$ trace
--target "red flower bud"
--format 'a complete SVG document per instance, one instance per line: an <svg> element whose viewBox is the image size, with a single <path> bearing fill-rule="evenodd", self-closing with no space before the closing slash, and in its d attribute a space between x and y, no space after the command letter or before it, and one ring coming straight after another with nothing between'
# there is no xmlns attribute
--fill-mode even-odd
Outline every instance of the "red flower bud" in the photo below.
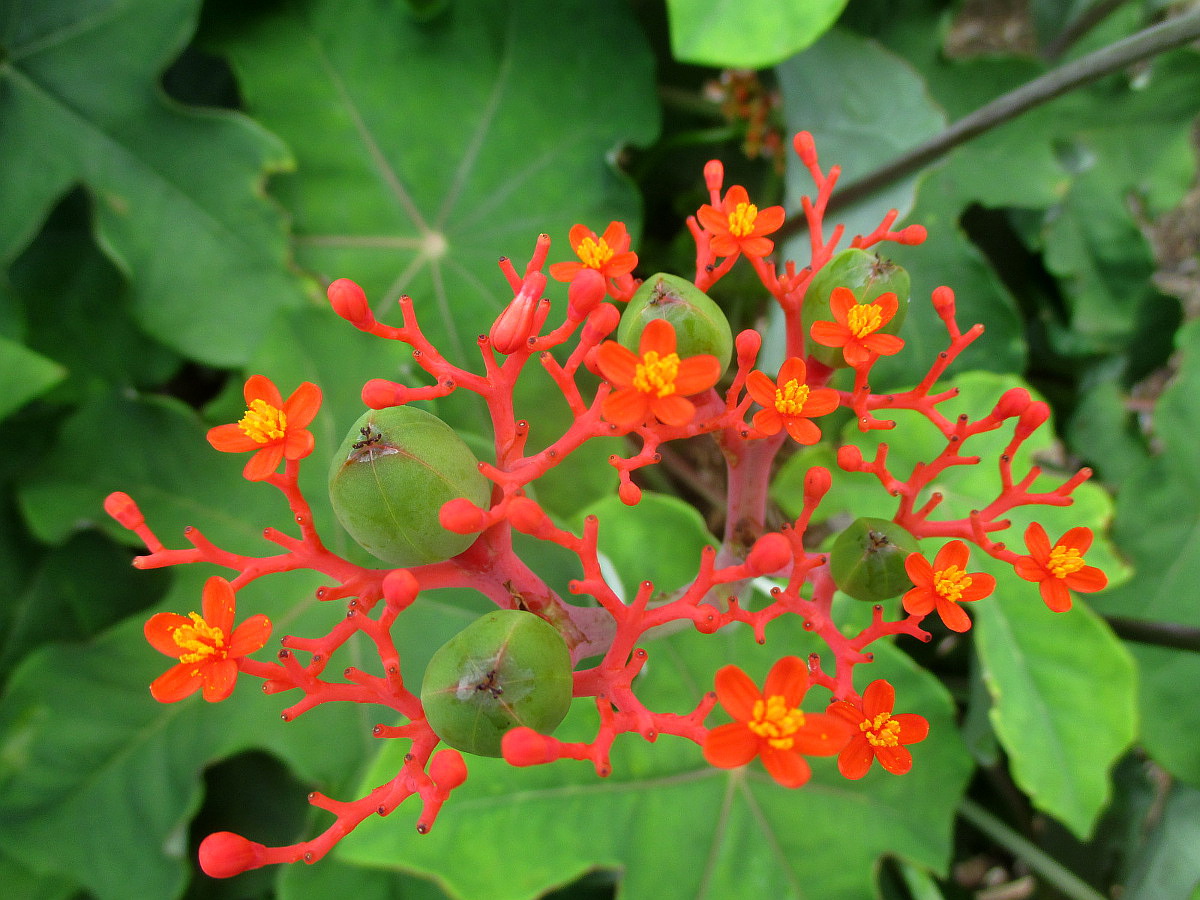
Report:
<svg viewBox="0 0 1200 900"><path fill-rule="evenodd" d="M104 500L104 509L115 520L124 527L131 530L144 524L144 519L137 505L130 496L123 492L113 492Z"/></svg>
<svg viewBox="0 0 1200 900"><path fill-rule="evenodd" d="M954 293L948 286L940 286L933 291L932 298L932 302L936 312L941 318L945 319L954 316L956 307Z"/></svg>
<svg viewBox="0 0 1200 900"><path fill-rule="evenodd" d="M480 531L484 527L486 514L466 498L459 497L446 502L439 512L439 521L443 528L459 534L469 534Z"/></svg>
<svg viewBox="0 0 1200 900"><path fill-rule="evenodd" d="M509 507L508 517L514 528L523 533L531 535L536 535L548 518L545 513L536 502L526 497L518 497L513 500Z"/></svg>
<svg viewBox="0 0 1200 900"><path fill-rule="evenodd" d="M435 754L429 769L429 774L438 787L448 793L462 784L468 776L468 770L462 755L455 749L445 749Z"/></svg>
<svg viewBox="0 0 1200 900"><path fill-rule="evenodd" d="M757 540L746 559L747 566L758 575L763 575L778 572L792 560L793 556L791 544L782 534L773 532L764 535Z"/></svg>
<svg viewBox="0 0 1200 900"><path fill-rule="evenodd" d="M1017 438L1025 438L1047 421L1050 415L1050 408L1044 401L1033 401L1020 416L1015 432Z"/></svg>
<svg viewBox="0 0 1200 900"><path fill-rule="evenodd" d="M361 392L362 399L365 405L373 409L383 409L399 404L399 386L392 382L377 378L367 381L364 385Z"/></svg>
<svg viewBox="0 0 1200 900"><path fill-rule="evenodd" d="M526 276L517 295L494 322L489 333L489 338L496 351L506 355L528 347L528 342L536 327L536 315L546 283L546 276L540 272L536 271Z"/></svg>
<svg viewBox="0 0 1200 900"><path fill-rule="evenodd" d="M359 329L366 330L374 325L375 319L365 294L361 287L350 279L340 278L331 283L327 289L327 295L336 313Z"/></svg>
<svg viewBox="0 0 1200 900"><path fill-rule="evenodd" d="M735 339L735 346L739 367L746 368L753 366L761 347L762 337L758 331L751 329L746 329L737 335Z"/></svg>
<svg viewBox="0 0 1200 900"><path fill-rule="evenodd" d="M918 245L925 242L927 238L927 229L923 226L918 224L914 224L905 227L895 235L896 242L905 245Z"/></svg>
<svg viewBox="0 0 1200 900"><path fill-rule="evenodd" d="M419 581L406 569L395 569L387 574L383 579L382 584L383 596L390 607L403 609L410 605L415 600L420 588Z"/></svg>
<svg viewBox="0 0 1200 900"><path fill-rule="evenodd" d="M811 134L805 131L801 131L796 134L793 140L793 145L794 149L801 161L806 167L811 168L817 164L817 154L814 140Z"/></svg>
<svg viewBox="0 0 1200 900"><path fill-rule="evenodd" d="M709 161L704 167L703 171L706 187L710 192L720 192L723 185L724 171L722 161L713 159Z"/></svg>
<svg viewBox="0 0 1200 900"><path fill-rule="evenodd" d="M597 269L583 268L571 281L568 290L568 317L574 320L583 320L604 300L606 293L605 277Z"/></svg>
<svg viewBox="0 0 1200 900"><path fill-rule="evenodd" d="M620 318L620 313L616 307L610 304L601 304L590 313L585 324L581 338L586 343L597 343L612 333L617 326Z"/></svg>
<svg viewBox="0 0 1200 900"><path fill-rule="evenodd" d="M993 415L999 418L1008 418L1021 415L1031 404L1032 400L1028 392L1022 388L1014 388L1005 392L997 403L993 411Z"/></svg>
<svg viewBox="0 0 1200 900"><path fill-rule="evenodd" d="M640 501L642 494L641 488L631 482L626 482L621 484L618 490L618 496L625 505L630 506L636 505Z"/></svg>
<svg viewBox="0 0 1200 900"><path fill-rule="evenodd" d="M198 853L200 866L207 875L214 878L229 878L251 869L259 867L265 863L265 846L230 832L219 832L208 835L201 843Z"/></svg>
<svg viewBox="0 0 1200 900"><path fill-rule="evenodd" d="M861 451L857 446L851 445L844 445L837 450L837 462L840 468L846 471L859 471L863 461Z"/></svg>
<svg viewBox="0 0 1200 900"><path fill-rule="evenodd" d="M503 757L510 765L522 767L549 763L558 758L554 751L556 742L553 738L541 734L528 727L518 726L505 733L501 741L501 750Z"/></svg>
<svg viewBox="0 0 1200 900"><path fill-rule="evenodd" d="M815 466L807 470L804 481L804 496L806 503L819 501L830 489L832 479L829 470L821 466ZM841 461L841 453L839 449L839 465ZM857 448L852 448L857 452Z"/></svg>

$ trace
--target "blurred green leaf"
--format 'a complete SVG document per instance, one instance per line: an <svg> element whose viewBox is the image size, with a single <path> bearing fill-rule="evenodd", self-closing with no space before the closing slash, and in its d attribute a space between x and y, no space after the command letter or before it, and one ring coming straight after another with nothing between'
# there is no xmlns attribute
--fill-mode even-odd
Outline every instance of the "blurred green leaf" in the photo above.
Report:
<svg viewBox="0 0 1200 900"><path fill-rule="evenodd" d="M1160 451L1120 484L1113 535L1138 572L1137 580L1100 594L1096 604L1103 612L1156 622L1200 626L1200 610L1195 602L1195 586L1200 583L1200 473L1196 465L1196 435L1200 427L1195 398L1200 390L1200 323L1193 321L1179 331L1180 366L1171 384L1162 392L1154 412L1154 434ZM1193 687L1200 682L1200 659L1192 652L1133 644L1142 673L1140 696L1143 738L1152 756L1172 773L1194 785L1200 785L1200 746L1189 737L1200 728L1200 707Z"/></svg>
<svg viewBox="0 0 1200 900"><path fill-rule="evenodd" d="M742 0L738 3L727 3L720 0L667 0L672 54L677 61L720 68L764 69L806 49L832 26L849 0Z"/></svg>
<svg viewBox="0 0 1200 900"><path fill-rule="evenodd" d="M564 237L577 221L601 232L611 219L624 220L636 234L639 205L631 185L605 159L623 144L649 142L657 131L651 54L635 22L625 8L546 0L454 3L429 21L418 21L399 4L381 5L365 0L313 0L257 13L241 27L213 38L213 45L233 61L250 113L293 145L298 171L273 182L273 191L292 215L297 258L321 278L351 277L365 288L379 317L396 318L393 304L400 294L412 295L421 328L449 359L465 366L476 358L475 340L512 296L495 260L509 255L521 271L541 231L556 238L552 260L574 258Z"/></svg>
<svg viewBox="0 0 1200 900"><path fill-rule="evenodd" d="M281 143L239 113L183 108L165 100L156 79L192 34L199 0L50 0L33 5L7 0L0 5L0 21L5 23L5 64L0 70L0 115L7 127L0 151L0 260L9 261L29 242L54 203L76 184L83 183L93 199L96 239L130 280L136 314L147 332L191 357L228 366L245 360L276 308L298 303L302 288L288 269L282 216L261 194L266 173L285 170L292 162Z"/></svg>
<svg viewBox="0 0 1200 900"><path fill-rule="evenodd" d="M401 873L345 863L337 854L325 858L315 865L291 865L279 870L278 895L281 900L309 900L325 897L352 897L356 900L444 900L448 895L430 881Z"/></svg>
<svg viewBox="0 0 1200 900"><path fill-rule="evenodd" d="M1134 856L1122 896L1126 900L1156 900L1175 897L1193 897L1200 886L1200 790L1177 783L1172 786L1148 839Z"/></svg>
<svg viewBox="0 0 1200 900"><path fill-rule="evenodd" d="M44 393L66 377L67 371L56 362L17 343L0 336L0 420L6 417L32 399Z"/></svg>
<svg viewBox="0 0 1200 900"><path fill-rule="evenodd" d="M498 760L471 757L469 782L455 792L428 836L419 839L412 832L413 814L401 808L388 820L368 820L341 845L340 857L365 865L429 874L464 899L513 900L532 897L596 868L621 871L621 894L637 897L813 896L829 900L873 896L873 869L881 853L897 854L935 871L944 871L954 811L970 765L955 732L951 702L938 682L889 645L879 643L871 677L887 677L896 687L900 706L929 718L933 736L914 748L915 770L899 779L876 767L859 783L840 779L833 759L815 759L813 781L795 792L780 788L758 764L727 772L707 767L695 745L665 735L652 746L629 734L614 745L613 776L599 780L589 765L570 761L517 770ZM796 623L780 621L767 632L773 650L764 651L743 628L714 637L683 633L648 645L651 660L638 692L653 709L683 712L692 708L711 683L712 672L724 662L740 663L760 684L771 661L784 652L804 654L818 646ZM587 739L595 727L580 700L557 735L568 740ZM387 749L366 781L373 784L394 770L402 749ZM463 848L469 848L473 865L462 865ZM816 690L806 705L821 707ZM672 850L662 850L668 835Z"/></svg>

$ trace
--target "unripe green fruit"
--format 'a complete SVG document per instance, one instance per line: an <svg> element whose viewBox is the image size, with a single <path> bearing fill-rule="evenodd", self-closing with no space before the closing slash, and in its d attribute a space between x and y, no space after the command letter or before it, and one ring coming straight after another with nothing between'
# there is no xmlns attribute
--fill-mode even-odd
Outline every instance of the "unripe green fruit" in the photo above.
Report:
<svg viewBox="0 0 1200 900"><path fill-rule="evenodd" d="M514 726L526 726L545 735L553 731L567 714L573 691L572 667L567 646L556 628L532 613L520 610L498 610L481 617L436 651L427 666L420 696L429 725L442 741L459 750L485 756L501 756L501 739Z"/></svg>
<svg viewBox="0 0 1200 900"><path fill-rule="evenodd" d="M400 406L368 411L354 425L334 456L329 475L330 496L336 517L357 543L382 561L401 567L439 562L463 552L475 541L477 535L452 533L440 524L438 515L443 503L461 497L485 507L490 497L490 484L478 470L478 460L459 436L437 417L414 407Z"/></svg>
<svg viewBox="0 0 1200 900"><path fill-rule="evenodd" d="M855 599L874 603L894 597L913 587L904 565L906 557L919 550L918 542L909 531L892 521L876 518L858 518L834 542L829 558L830 572L838 588Z"/></svg>
<svg viewBox="0 0 1200 900"><path fill-rule="evenodd" d="M820 345L810 337L810 328L817 320L834 321L830 306L830 297L835 287L847 287L854 295L858 303L870 303L883 293L892 292L896 294L898 303L896 314L891 320L879 328L878 333L897 334L906 316L910 298L910 279L906 270L892 261L858 248L850 248L837 253L813 278L806 292L802 307L802 320L809 353L819 361L830 367L846 367L841 348Z"/></svg>
<svg viewBox="0 0 1200 900"><path fill-rule="evenodd" d="M651 319L665 319L673 325L677 340L676 353L682 358L709 353L717 358L724 372L732 358L733 338L727 318L715 302L688 280L671 274L659 273L645 280L627 304L617 331L617 341L637 353L642 333Z"/></svg>

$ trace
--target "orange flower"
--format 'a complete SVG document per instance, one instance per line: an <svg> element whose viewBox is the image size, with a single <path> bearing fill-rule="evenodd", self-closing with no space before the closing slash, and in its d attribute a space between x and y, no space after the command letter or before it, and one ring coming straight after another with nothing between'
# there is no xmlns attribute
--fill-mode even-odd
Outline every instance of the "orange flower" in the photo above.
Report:
<svg viewBox="0 0 1200 900"><path fill-rule="evenodd" d="M887 772L898 775L906 774L912 768L912 755L904 745L920 742L927 737L929 729L927 720L918 714L892 714L896 695L893 686L885 680L876 680L868 686L862 697L861 709L848 701L837 701L829 707L828 712L846 721L854 730L849 742L839 753L838 768L844 777L855 780L864 777L876 758Z"/></svg>
<svg viewBox="0 0 1200 900"><path fill-rule="evenodd" d="M804 755L833 756L844 747L852 732L848 722L828 714L807 714L797 708L809 687L807 664L797 656L780 658L771 668L762 693L739 667L730 664L717 671L714 682L719 702L737 721L708 730L703 743L704 757L711 765L721 768L735 768L747 764L756 756L760 756L769 774L781 785L792 788L801 786L810 779L811 771Z"/></svg>
<svg viewBox="0 0 1200 900"><path fill-rule="evenodd" d="M1051 610L1062 613L1072 607L1071 591L1087 593L1101 590L1107 586L1107 577L1099 568L1085 565L1084 554L1092 544L1093 534L1088 527L1071 528L1051 547L1047 534L1042 526L1036 522L1027 527L1024 538L1031 555L1020 557L1014 564L1016 573L1025 580L1038 582L1042 599Z"/></svg>
<svg viewBox="0 0 1200 900"><path fill-rule="evenodd" d="M717 256L728 257L740 252L751 257L764 257L772 252L774 243L764 235L772 233L781 227L785 219L785 212L782 206L775 206L760 210L750 202L746 189L739 185L733 185L727 192L719 207L706 204L701 206L697 214L698 220L711 237L710 242L711 249Z"/></svg>
<svg viewBox="0 0 1200 900"><path fill-rule="evenodd" d="M892 320L898 310L898 301L895 292L887 292L869 302L860 304L852 291L844 287L835 287L831 294L829 303L835 322L819 320L813 323L809 333L816 342L828 347L841 348L846 362L849 366L859 366L868 362L872 355L893 355L903 348L904 341L895 335L879 333L879 329Z"/></svg>
<svg viewBox="0 0 1200 900"><path fill-rule="evenodd" d="M274 474L283 459L295 460L310 455L314 446L314 438L306 428L317 414L321 400L321 391L315 384L304 382L284 401L275 385L265 376L253 374L245 383L244 394L248 409L239 422L215 427L208 430L207 438L212 446L221 452L239 452L256 451L244 468L244 477L253 481L265 480Z"/></svg>
<svg viewBox="0 0 1200 900"><path fill-rule="evenodd" d="M607 341L597 349L596 364L602 375L617 389L603 400L602 409L603 417L616 425L631 426L644 423L649 415L666 425L679 426L691 422L696 408L686 397L711 388L721 376L721 365L715 356L706 354L680 359L676 352L676 338L673 325L665 319L651 319L643 330L637 355L617 342Z"/></svg>
<svg viewBox="0 0 1200 900"><path fill-rule="evenodd" d="M235 594L229 582L214 575L204 585L202 604L203 616L194 612L184 616L173 613L158 613L149 619L144 628L146 638L153 647L168 656L178 658L180 662L153 681L150 687L153 698L164 703L176 702L201 689L205 700L216 703L231 695L238 672L237 659L259 650L269 638L272 625L265 615L255 615L233 629L235 614Z"/></svg>
<svg viewBox="0 0 1200 900"><path fill-rule="evenodd" d="M838 396L835 390L823 388L810 388L806 383L806 365L802 358L793 357L785 361L775 382L763 372L755 370L750 373L746 380L747 389L754 400L764 408L755 414L752 421L755 429L771 436L784 427L793 439L802 444L813 444L821 439L821 431L809 418L830 413L838 407Z"/></svg>
<svg viewBox="0 0 1200 900"><path fill-rule="evenodd" d="M903 606L906 612L915 615L925 615L935 610L949 629L965 633L971 626L970 619L958 603L979 600L993 592L996 579L985 573L966 573L969 556L968 548L962 540L954 540L944 545L938 553L932 566L920 553L910 554L905 561L906 571L915 586L903 596Z"/></svg>
<svg viewBox="0 0 1200 900"><path fill-rule="evenodd" d="M589 269L597 271L607 279L629 274L637 265L637 254L628 250L632 240L623 223L614 221L606 229L603 235L599 236L582 224L573 225L569 233L569 242L581 262L564 262L552 264L549 269L551 276L557 280L567 282L572 281L582 270Z"/></svg>

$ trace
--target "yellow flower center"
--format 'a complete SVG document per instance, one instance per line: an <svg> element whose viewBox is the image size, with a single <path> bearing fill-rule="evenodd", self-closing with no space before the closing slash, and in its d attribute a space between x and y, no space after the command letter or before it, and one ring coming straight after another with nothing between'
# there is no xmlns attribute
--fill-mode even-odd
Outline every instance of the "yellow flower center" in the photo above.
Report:
<svg viewBox="0 0 1200 900"><path fill-rule="evenodd" d="M776 389L775 396L775 408L781 415L790 416L801 416L810 392L808 385L793 379L787 382L781 387Z"/></svg>
<svg viewBox="0 0 1200 900"><path fill-rule="evenodd" d="M772 695L765 700L759 699L755 703L751 720L747 722L747 727L755 734L767 740L771 747L782 750L792 749L794 742L793 735L805 725L805 715L800 709L789 709L784 697L780 695Z"/></svg>
<svg viewBox="0 0 1200 900"><path fill-rule="evenodd" d="M973 584L970 576L960 570L957 566L951 565L945 569L934 572L934 589L942 597L951 602L956 602L960 600L964 593Z"/></svg>
<svg viewBox="0 0 1200 900"><path fill-rule="evenodd" d="M221 658L225 657L225 635L221 630L210 625L196 612L192 612L188 614L192 624L179 625L171 634L180 651L180 663L201 663L215 656Z"/></svg>
<svg viewBox="0 0 1200 900"><path fill-rule="evenodd" d="M758 210L755 205L746 203L738 203L733 212L728 215L728 222L730 233L736 237L743 237L753 233Z"/></svg>
<svg viewBox="0 0 1200 900"><path fill-rule="evenodd" d="M1046 565L1050 572L1057 578L1061 579L1076 572L1085 566L1085 562L1078 549L1058 545L1053 548Z"/></svg>
<svg viewBox="0 0 1200 900"><path fill-rule="evenodd" d="M847 326L855 338L862 338L875 332L882 324L882 312L879 306L873 303L866 304L856 304L847 311Z"/></svg>
<svg viewBox="0 0 1200 900"><path fill-rule="evenodd" d="M257 443L264 444L285 438L287 420L284 412L261 399L254 399L238 424L240 430Z"/></svg>
<svg viewBox="0 0 1200 900"><path fill-rule="evenodd" d="M612 258L614 252L603 238L595 239L586 236L575 249L578 256L586 267L599 270Z"/></svg>
<svg viewBox="0 0 1200 900"><path fill-rule="evenodd" d="M655 351L647 351L643 356L641 362L637 364L632 384L637 391L662 397L675 393L675 383L681 359L675 352L662 357Z"/></svg>
<svg viewBox="0 0 1200 900"><path fill-rule="evenodd" d="M873 746L893 747L898 745L901 729L899 723L892 719L890 713L881 713L872 719L863 721L859 727L863 731L868 742Z"/></svg>

